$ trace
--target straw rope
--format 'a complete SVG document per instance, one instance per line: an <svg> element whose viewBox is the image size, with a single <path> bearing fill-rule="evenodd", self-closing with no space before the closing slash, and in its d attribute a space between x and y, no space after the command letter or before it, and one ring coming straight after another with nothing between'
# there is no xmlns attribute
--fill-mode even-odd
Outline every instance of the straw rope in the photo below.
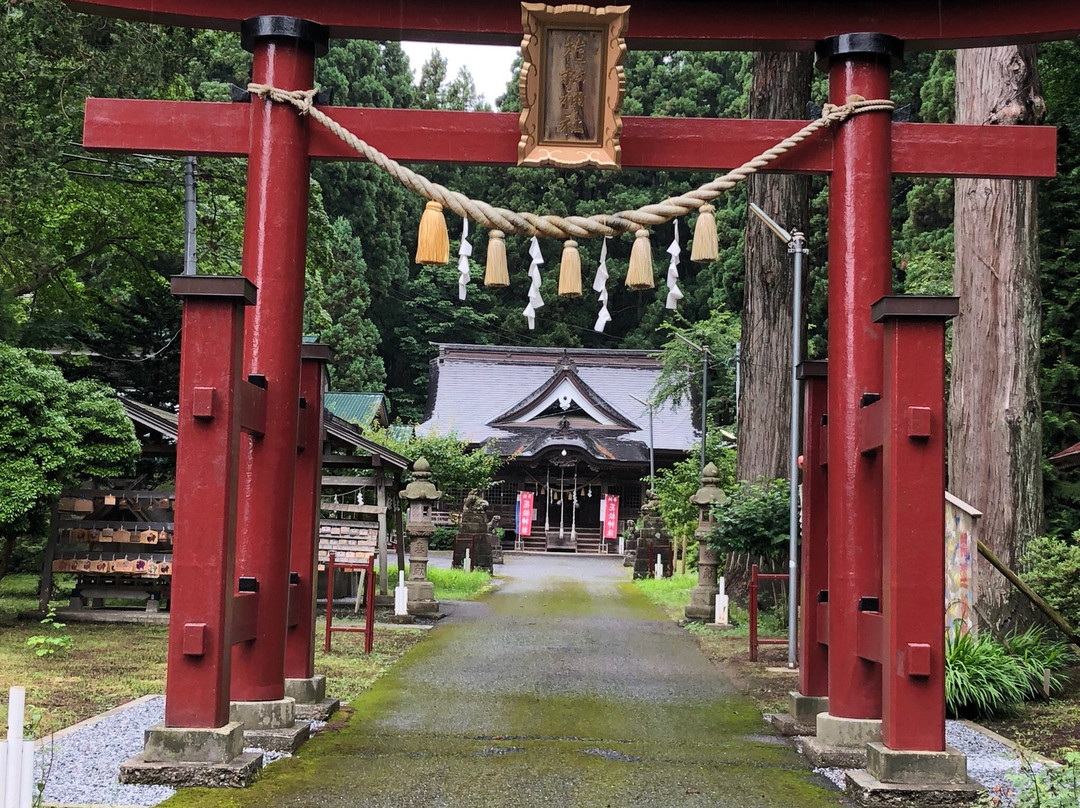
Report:
<svg viewBox="0 0 1080 808"><path fill-rule="evenodd" d="M404 187L429 200L438 202L457 215L474 221L488 228L528 236L581 239L612 236L661 224L693 212L795 148L822 129L864 112L888 112L894 110L894 103L888 99L868 100L852 95L844 105L825 105L820 117L737 168L687 193L636 209L587 217L547 215L512 211L470 198L436 183L400 164L352 133L314 105L315 90L287 91L269 85L252 83L246 89L261 98L292 105L302 114L313 118L351 148L398 180Z"/></svg>

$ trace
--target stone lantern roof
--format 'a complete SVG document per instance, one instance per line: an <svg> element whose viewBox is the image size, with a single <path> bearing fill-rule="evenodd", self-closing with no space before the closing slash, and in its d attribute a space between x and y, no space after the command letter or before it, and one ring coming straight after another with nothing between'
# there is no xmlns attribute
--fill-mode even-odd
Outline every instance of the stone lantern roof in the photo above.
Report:
<svg viewBox="0 0 1080 808"><path fill-rule="evenodd" d="M426 458L420 457L413 466L413 474L414 478L400 495L402 499L409 501L434 502L440 499L442 494L431 481L431 468Z"/></svg>

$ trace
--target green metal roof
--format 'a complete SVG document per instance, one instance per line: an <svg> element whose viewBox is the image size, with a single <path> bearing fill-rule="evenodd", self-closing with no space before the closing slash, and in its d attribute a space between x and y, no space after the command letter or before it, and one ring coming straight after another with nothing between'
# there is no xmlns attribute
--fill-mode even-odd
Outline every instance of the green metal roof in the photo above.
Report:
<svg viewBox="0 0 1080 808"><path fill-rule="evenodd" d="M376 422L380 426L386 426L388 422L386 399L385 395L380 393L334 392L325 392L324 397L324 406L333 414L362 428L367 428Z"/></svg>

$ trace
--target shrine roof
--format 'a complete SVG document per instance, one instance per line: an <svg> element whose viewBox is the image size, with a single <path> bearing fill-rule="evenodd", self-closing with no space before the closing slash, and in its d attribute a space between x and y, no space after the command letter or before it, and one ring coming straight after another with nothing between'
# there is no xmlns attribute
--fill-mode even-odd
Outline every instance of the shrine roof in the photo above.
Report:
<svg viewBox="0 0 1080 808"><path fill-rule="evenodd" d="M1052 456L1048 459L1051 465L1060 470L1071 469L1080 466L1080 442L1066 448Z"/></svg>
<svg viewBox="0 0 1080 808"><path fill-rule="evenodd" d="M431 363L431 389L426 420L417 427L418 435L454 433L474 446L494 440L501 455L533 456L556 446L575 448L601 461L648 461L649 411L633 397L647 399L660 374L659 358L649 351L542 348L438 344L439 354ZM685 452L697 439L688 405L657 407L653 427L656 451Z"/></svg>
<svg viewBox="0 0 1080 808"><path fill-rule="evenodd" d="M377 426L386 427L389 423L386 395L379 393L345 392L327 391L324 395L324 404L327 410L335 415L363 428L367 428L377 421Z"/></svg>

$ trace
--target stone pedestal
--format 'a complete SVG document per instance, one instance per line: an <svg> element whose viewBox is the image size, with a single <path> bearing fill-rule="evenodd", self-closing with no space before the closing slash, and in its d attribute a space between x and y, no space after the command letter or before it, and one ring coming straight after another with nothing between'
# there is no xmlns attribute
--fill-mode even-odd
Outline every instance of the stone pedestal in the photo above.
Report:
<svg viewBox="0 0 1080 808"><path fill-rule="evenodd" d="M487 523L487 530L490 548L492 564L504 564L501 536L502 532L500 527L501 517L497 514Z"/></svg>
<svg viewBox="0 0 1080 808"><path fill-rule="evenodd" d="M653 577L657 554L661 556L664 577L670 577L674 571L673 564L674 556L670 534L659 512L659 503L654 493L649 495L641 510L642 518L642 529L637 541L633 578L637 579Z"/></svg>
<svg viewBox="0 0 1080 808"><path fill-rule="evenodd" d="M789 696L789 713L771 714L765 716L766 720L777 734L783 736L815 736L817 732L817 715L828 711L828 696L807 696L797 691L790 691Z"/></svg>
<svg viewBox="0 0 1080 808"><path fill-rule="evenodd" d="M635 524L630 524L627 529L627 534L624 540L624 554L623 567L636 567L636 562L638 535Z"/></svg>
<svg viewBox="0 0 1080 808"><path fill-rule="evenodd" d="M705 622L712 622L715 617L715 599L720 590L717 584L717 572L719 560L717 550L703 543L703 538L699 537L698 583L690 592L690 603L684 610L685 617L689 620L695 620Z"/></svg>
<svg viewBox="0 0 1080 808"><path fill-rule="evenodd" d="M244 738L243 725L237 721L218 728L171 728L158 724L146 731L146 739L143 753L125 762L120 768L119 782L130 784L207 787L245 787L251 784L262 767L263 759L260 753L244 753Z"/></svg>
<svg viewBox="0 0 1080 808"><path fill-rule="evenodd" d="M465 501L458 534L454 542L454 551L452 564L453 568L463 568L466 549L470 550L470 558L471 568L475 570L483 570L489 573L493 573L492 551L486 514L487 503L475 489L469 493Z"/></svg>
<svg viewBox="0 0 1080 808"><path fill-rule="evenodd" d="M410 544L409 567L409 577L405 584L408 592L407 610L410 615L419 616L431 616L439 613L439 604L434 598L434 585L427 580L428 550L429 542L427 534L419 534L410 528L413 538Z"/></svg>
<svg viewBox="0 0 1080 808"><path fill-rule="evenodd" d="M309 678L285 678L285 696L294 699L295 703L294 713L296 718L305 721L327 721L340 706L340 699L326 697L326 677L322 675L316 675Z"/></svg>
<svg viewBox="0 0 1080 808"><path fill-rule="evenodd" d="M230 720L244 724L243 738L246 746L282 752L292 753L308 740L310 733L310 723L306 721L297 721L295 713L295 700L289 696L279 700L255 701L234 701L230 703Z"/></svg>
<svg viewBox="0 0 1080 808"><path fill-rule="evenodd" d="M816 767L862 768L866 766L867 745L873 743L881 743L881 719L853 719L838 717L825 712L817 715L817 737L807 738L803 745L803 755Z"/></svg>
<svg viewBox="0 0 1080 808"><path fill-rule="evenodd" d="M912 751L892 750L879 743L869 743L866 749L867 769L849 771L846 775L845 790L858 804L874 808L903 804L925 806L955 806L974 805L983 789L979 784L968 779L966 755L948 746L945 751Z"/></svg>

